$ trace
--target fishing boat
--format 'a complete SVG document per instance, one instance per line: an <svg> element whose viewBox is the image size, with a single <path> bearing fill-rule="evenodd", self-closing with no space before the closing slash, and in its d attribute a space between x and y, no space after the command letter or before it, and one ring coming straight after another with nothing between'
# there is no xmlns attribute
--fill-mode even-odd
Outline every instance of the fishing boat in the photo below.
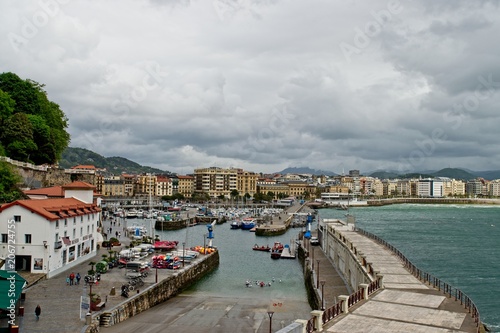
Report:
<svg viewBox="0 0 500 333"><path fill-rule="evenodd" d="M245 230L249 230L255 227L256 225L255 220L251 218L244 218L241 224L241 229Z"/></svg>
<svg viewBox="0 0 500 333"><path fill-rule="evenodd" d="M253 250L258 251L262 251L269 252L271 249L272 248L268 246L270 245L264 246L265 245L260 246L257 244L256 243L253 247Z"/></svg>
<svg viewBox="0 0 500 333"><path fill-rule="evenodd" d="M240 229L241 227L241 222L236 220L232 222L231 221L230 227L231 225L231 229Z"/></svg>
<svg viewBox="0 0 500 333"><path fill-rule="evenodd" d="M283 244L280 242L275 242L271 250L271 258L274 259L278 259L280 258L284 248Z"/></svg>

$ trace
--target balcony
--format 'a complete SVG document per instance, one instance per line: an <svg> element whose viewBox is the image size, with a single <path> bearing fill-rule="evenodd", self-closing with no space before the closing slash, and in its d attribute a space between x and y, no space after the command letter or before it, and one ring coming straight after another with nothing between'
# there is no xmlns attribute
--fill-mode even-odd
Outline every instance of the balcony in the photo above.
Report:
<svg viewBox="0 0 500 333"><path fill-rule="evenodd" d="M56 241L54 244L54 249L56 250L62 248L62 241Z"/></svg>

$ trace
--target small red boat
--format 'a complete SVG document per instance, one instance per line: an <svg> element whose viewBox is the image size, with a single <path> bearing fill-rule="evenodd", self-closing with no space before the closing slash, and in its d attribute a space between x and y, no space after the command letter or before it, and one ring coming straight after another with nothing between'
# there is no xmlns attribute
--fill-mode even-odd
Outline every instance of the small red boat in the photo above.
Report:
<svg viewBox="0 0 500 333"><path fill-rule="evenodd" d="M172 250L176 248L178 244L178 241L156 241L153 246L154 249L157 250L162 250L167 251Z"/></svg>
<svg viewBox="0 0 500 333"><path fill-rule="evenodd" d="M283 244L279 242L275 242L272 248L271 253L271 258L274 259L278 259L280 258L284 248Z"/></svg>
<svg viewBox="0 0 500 333"><path fill-rule="evenodd" d="M268 246L270 245L264 246L265 245L260 246L256 244L253 246L253 250L258 251L263 251L268 252L272 249Z"/></svg>

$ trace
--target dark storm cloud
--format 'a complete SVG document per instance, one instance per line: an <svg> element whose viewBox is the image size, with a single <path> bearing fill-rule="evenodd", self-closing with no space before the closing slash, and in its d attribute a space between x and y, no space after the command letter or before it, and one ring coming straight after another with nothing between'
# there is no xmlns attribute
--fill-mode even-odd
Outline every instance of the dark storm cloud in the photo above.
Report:
<svg viewBox="0 0 500 333"><path fill-rule="evenodd" d="M230 0L196 1L182 0L74 1L20 2L11 0L0 3L0 67L1 71L10 71L45 84L50 99L60 104L69 119L72 146L86 147L106 156L123 156L143 164L183 173L205 166L236 167L267 172L297 165L338 172L355 168L365 171L377 169L438 169L450 165L475 169L497 169L500 152L495 140L500 122L498 111L500 82L499 47L496 42L500 27L498 20L499 10L497 1L467 1L439 2L427 0L413 1L312 1Z"/></svg>

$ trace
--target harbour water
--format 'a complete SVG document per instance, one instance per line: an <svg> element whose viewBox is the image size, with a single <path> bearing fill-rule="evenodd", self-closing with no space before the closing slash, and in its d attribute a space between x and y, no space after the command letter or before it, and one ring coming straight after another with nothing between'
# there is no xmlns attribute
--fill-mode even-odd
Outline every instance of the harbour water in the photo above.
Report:
<svg viewBox="0 0 500 333"><path fill-rule="evenodd" d="M349 208L349 213L355 216L357 225L362 228L383 238L398 248L409 259L421 269L460 289L472 299L480 311L481 319L492 332L500 332L500 206L466 205L420 205L402 204L393 206ZM233 230L226 224L215 226L213 244L220 248L220 268L185 292L210 296L213 295L258 298L265 302L306 302L307 297L304 286L301 266L297 260L272 260L269 253L251 250L254 244L265 245L278 241L290 244L297 236L299 229L291 229L284 235L276 237L259 237L249 231ZM208 229L204 224L176 231L155 231L162 239L175 240L186 243L185 248L203 244ZM336 218L345 219L346 211L333 209L323 209L319 211L321 218ZM245 280L271 281L274 276L275 281L271 288L245 288ZM139 220L128 220L129 224L134 222L147 223ZM304 317L308 317L308 313L304 310Z"/></svg>
<svg viewBox="0 0 500 333"><path fill-rule="evenodd" d="M419 205L404 204L380 207L349 208L349 213L355 216L357 226L382 238L398 248L405 256L421 269L460 289L470 297L479 309L482 320L492 332L500 332L500 207L479 205ZM346 211L328 209L319 211L321 218L345 218Z"/></svg>
<svg viewBox="0 0 500 333"><path fill-rule="evenodd" d="M263 304L279 307L283 310L291 307L303 318L309 319L311 309L308 304L303 278L302 268L297 259L271 259L270 252L257 251L251 250L255 244L272 246L276 241L293 246L301 228L290 228L285 235L273 237L264 237L256 236L254 232L238 229L232 230L229 223L219 225L215 225L213 233L213 245L219 249L220 263L219 268L183 293L195 293L199 296L217 296L258 299ZM156 230L154 235L159 235L162 240L179 240L178 250L182 250L183 241L186 249L198 245L208 244L207 233L207 226L204 224L173 231L166 231ZM131 225L135 223L146 226L150 230L150 222L139 219L129 219L126 224ZM257 281L270 282L272 286L259 287L254 283ZM252 281L252 287L246 287L246 281Z"/></svg>

